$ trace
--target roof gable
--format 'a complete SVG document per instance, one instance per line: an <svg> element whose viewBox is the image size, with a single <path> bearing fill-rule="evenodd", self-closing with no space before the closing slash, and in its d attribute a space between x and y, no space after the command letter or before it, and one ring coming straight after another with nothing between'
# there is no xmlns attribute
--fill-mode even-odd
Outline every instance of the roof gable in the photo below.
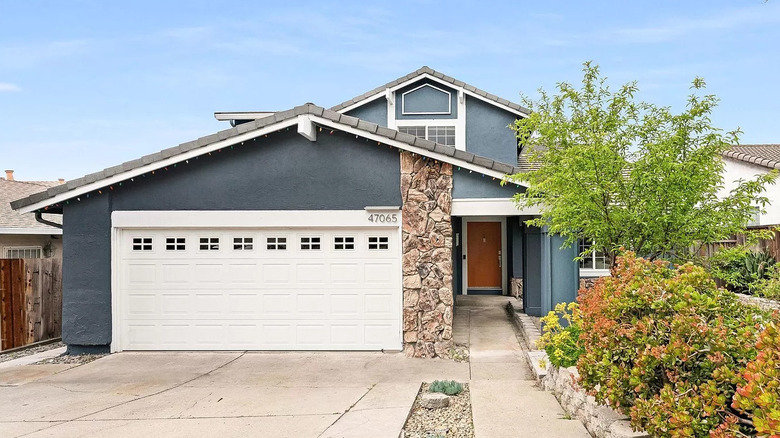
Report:
<svg viewBox="0 0 780 438"><path fill-rule="evenodd" d="M331 110L339 112L347 112L373 100L378 99L387 95L388 90L393 91L407 86L422 79L428 79L446 86L453 87L462 92L497 106L522 117L526 117L530 112L530 110L508 100L497 96L434 70L426 66L424 66L414 72L408 74L388 83L332 107Z"/></svg>
<svg viewBox="0 0 780 438"><path fill-rule="evenodd" d="M420 154L490 176L500 178L520 171L513 164L503 163L387 128L311 104L306 104L249 122L127 162L120 164L12 202L12 207L23 212L35 211L98 189L111 188L114 184L185 161L192 158L248 141L278 130L298 126L298 132L308 138L316 137L315 126L338 130L414 153ZM302 131L301 125L310 125Z"/></svg>

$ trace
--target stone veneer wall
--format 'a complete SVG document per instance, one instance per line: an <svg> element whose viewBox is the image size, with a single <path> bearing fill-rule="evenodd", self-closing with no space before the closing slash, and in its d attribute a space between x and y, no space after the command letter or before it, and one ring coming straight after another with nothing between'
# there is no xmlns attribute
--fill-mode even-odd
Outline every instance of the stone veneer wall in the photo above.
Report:
<svg viewBox="0 0 780 438"><path fill-rule="evenodd" d="M600 277L584 277L579 279L579 288L582 289L588 289L592 288L595 283Z"/></svg>
<svg viewBox="0 0 780 438"><path fill-rule="evenodd" d="M522 302L523 296L523 278L512 277L511 280L511 290L510 295L516 298Z"/></svg>
<svg viewBox="0 0 780 438"><path fill-rule="evenodd" d="M401 164L401 191L403 203L402 209L403 275L403 326L404 350L407 356L420 357L448 357L452 346L453 297L452 280L452 227L451 223L452 187L452 166L403 151L400 156Z"/></svg>

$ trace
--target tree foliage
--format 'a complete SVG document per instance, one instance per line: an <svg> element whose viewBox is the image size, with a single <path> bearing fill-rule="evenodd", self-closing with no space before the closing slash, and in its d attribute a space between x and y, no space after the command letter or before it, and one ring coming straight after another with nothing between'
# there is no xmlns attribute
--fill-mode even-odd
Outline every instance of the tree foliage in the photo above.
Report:
<svg viewBox="0 0 780 438"><path fill-rule="evenodd" d="M684 258L694 245L717 241L742 230L755 211L755 206L762 208L769 202L762 194L766 185L774 182L777 175L773 173L748 181L742 181L726 198L718 199L718 192L722 187L722 152L737 142L739 131L724 132L713 126L710 117L719 100L714 95L701 95L706 86L702 79L694 79L684 112L675 115L670 108L639 101L634 97L638 90L634 81L612 91L596 65L584 63L584 76L580 90L565 82L557 85L558 94L551 95L541 89L539 100L524 100L532 112L529 117L517 120L513 126L520 143L530 150L530 160L539 165L538 170L512 175L511 180L527 184L528 190L515 196L521 206L539 206L542 216L529 222L534 226L549 226L549 231L564 236L568 245L582 239L595 241L595 248L603 250L613 260L621 247L653 259L660 256Z"/></svg>

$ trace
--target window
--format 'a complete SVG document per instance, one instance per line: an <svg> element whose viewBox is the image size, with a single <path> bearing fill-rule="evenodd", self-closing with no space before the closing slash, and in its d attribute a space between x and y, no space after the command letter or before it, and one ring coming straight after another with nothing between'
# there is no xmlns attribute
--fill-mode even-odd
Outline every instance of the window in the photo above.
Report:
<svg viewBox="0 0 780 438"><path fill-rule="evenodd" d="M166 237L166 251L184 251L186 248L185 238L179 237Z"/></svg>
<svg viewBox="0 0 780 438"><path fill-rule="evenodd" d="M253 237L234 237L233 240L233 250L253 250Z"/></svg>
<svg viewBox="0 0 780 438"><path fill-rule="evenodd" d="M5 247L4 258L15 259L23 259L38 258L42 258L42 247Z"/></svg>
<svg viewBox="0 0 780 438"><path fill-rule="evenodd" d="M321 241L320 237L301 237L301 250L320 250L321 246Z"/></svg>
<svg viewBox="0 0 780 438"><path fill-rule="evenodd" d="M152 251L152 237L138 237L132 239L132 251Z"/></svg>
<svg viewBox="0 0 780 438"><path fill-rule="evenodd" d="M443 145L451 146L455 146L455 126L400 126L398 128L399 132L410 134L416 137L430 140Z"/></svg>
<svg viewBox="0 0 780 438"><path fill-rule="evenodd" d="M219 237L202 237L198 240L200 244L199 249L205 251L214 251L219 250Z"/></svg>
<svg viewBox="0 0 780 438"><path fill-rule="evenodd" d="M592 243L581 241L579 246L580 254L588 252L580 261L580 269L601 270L605 270L610 268L606 256L603 252L594 250L592 248Z"/></svg>
<svg viewBox="0 0 780 438"><path fill-rule="evenodd" d="M267 237L267 250L286 250L286 237Z"/></svg>
<svg viewBox="0 0 780 438"><path fill-rule="evenodd" d="M389 240L387 236L383 237L368 237L368 250L385 250L389 249Z"/></svg>
<svg viewBox="0 0 780 438"><path fill-rule="evenodd" d="M354 241L355 243L355 237L334 237L334 250L354 250L355 248Z"/></svg>

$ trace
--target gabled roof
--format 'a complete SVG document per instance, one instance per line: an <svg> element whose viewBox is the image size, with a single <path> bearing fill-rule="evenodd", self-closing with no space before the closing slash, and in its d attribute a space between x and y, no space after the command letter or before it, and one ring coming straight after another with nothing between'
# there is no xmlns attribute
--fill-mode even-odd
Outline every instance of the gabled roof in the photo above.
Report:
<svg viewBox="0 0 780 438"><path fill-rule="evenodd" d="M332 107L331 110L340 112L351 109L357 104L362 104L380 97L385 96L386 90L391 89L405 85L418 79L427 78L456 87L473 96L481 99L512 112L522 116L526 116L530 114L530 110L508 100L489 93L480 89L434 70L427 66L424 66L419 69L375 89L362 94Z"/></svg>
<svg viewBox="0 0 780 438"><path fill-rule="evenodd" d="M119 182L223 148L256 138L262 135L298 124L302 115L312 123L360 136L404 150L420 154L493 177L501 178L508 174L518 173L520 169L511 164L503 163L467 152L387 128L330 110L309 103L228 129L108 168L28 196L11 203L12 208L24 212L37 210Z"/></svg>
<svg viewBox="0 0 780 438"><path fill-rule="evenodd" d="M60 184L58 181L26 181L8 180L0 177L0 234L28 234L37 232L41 232L45 234L60 234L62 231L54 227L48 226L36 221L33 214L24 214L12 210L10 202L16 199L30 195ZM58 221L54 217L51 221Z"/></svg>
<svg viewBox="0 0 780 438"><path fill-rule="evenodd" d="M734 145L722 154L724 157L733 159L757 165L771 169L780 169L780 144L750 144L748 145Z"/></svg>

